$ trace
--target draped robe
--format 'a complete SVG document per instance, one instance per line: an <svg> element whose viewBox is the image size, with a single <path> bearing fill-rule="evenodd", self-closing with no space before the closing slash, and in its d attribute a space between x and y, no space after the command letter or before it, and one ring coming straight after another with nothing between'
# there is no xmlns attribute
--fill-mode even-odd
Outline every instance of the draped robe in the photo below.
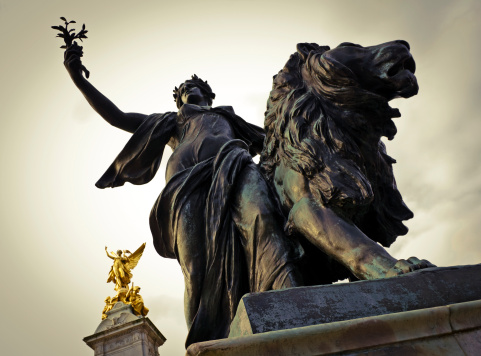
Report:
<svg viewBox="0 0 481 356"><path fill-rule="evenodd" d="M151 211L150 224L156 250L162 257L178 259L183 264L178 249L181 239L188 239L192 236L178 232L182 213L189 207L196 206L195 217L197 226L203 226L203 247L206 255L204 268L199 274L203 282L196 314L191 323L186 345L196 342L226 337L240 299L246 292L258 292L272 289L276 281L283 280L295 267L295 263L302 254L302 249L298 243L284 236L282 228L284 222L273 194L252 160L252 155L262 149L264 134L262 129L246 122L235 114L230 107L209 108L189 105L190 114L202 113L222 115L232 127L236 138L225 143L216 155L176 173L169 179ZM100 188L121 186L126 182L145 184L153 178L160 164L164 148L174 133L179 117L176 113L151 114L137 130L112 164L96 185Z"/></svg>

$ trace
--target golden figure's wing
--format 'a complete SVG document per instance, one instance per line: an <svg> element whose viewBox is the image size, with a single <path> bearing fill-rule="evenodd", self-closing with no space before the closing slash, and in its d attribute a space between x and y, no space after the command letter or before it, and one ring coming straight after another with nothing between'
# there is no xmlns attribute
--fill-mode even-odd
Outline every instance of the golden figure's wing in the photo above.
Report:
<svg viewBox="0 0 481 356"><path fill-rule="evenodd" d="M145 248L146 243L143 243L135 252L128 257L128 262L125 263L125 267L129 270L133 269L138 263L142 255Z"/></svg>

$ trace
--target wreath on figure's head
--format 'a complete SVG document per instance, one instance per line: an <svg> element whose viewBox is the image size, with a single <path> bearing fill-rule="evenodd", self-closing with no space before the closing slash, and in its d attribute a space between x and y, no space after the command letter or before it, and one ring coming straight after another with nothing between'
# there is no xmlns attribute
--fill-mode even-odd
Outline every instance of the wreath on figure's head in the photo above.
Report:
<svg viewBox="0 0 481 356"><path fill-rule="evenodd" d="M215 94L212 90L208 83L200 78L196 74L192 74L191 79L186 80L184 83L180 84L178 88L176 86L173 92L174 92L173 96L178 108L182 107L181 95L182 97L181 90L185 84L192 84L198 87L207 97L209 106L211 106L214 98L215 100Z"/></svg>

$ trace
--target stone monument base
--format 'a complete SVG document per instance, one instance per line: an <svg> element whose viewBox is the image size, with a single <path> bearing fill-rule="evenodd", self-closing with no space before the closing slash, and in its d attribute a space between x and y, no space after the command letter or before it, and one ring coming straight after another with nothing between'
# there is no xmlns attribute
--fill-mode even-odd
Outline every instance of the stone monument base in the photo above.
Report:
<svg viewBox="0 0 481 356"><path fill-rule="evenodd" d="M273 355L280 356L339 355L402 356L409 355L464 356L480 356L481 344L481 300L444 306L363 318L351 320L262 333L199 343L191 345L187 351L188 356L258 356Z"/></svg>
<svg viewBox="0 0 481 356"><path fill-rule="evenodd" d="M100 323L93 335L83 338L84 342L94 350L94 356L159 356L158 348L164 343L166 339L148 318L137 316L133 314L132 307L121 302L117 302L111 311L106 312L108 317Z"/></svg>
<svg viewBox="0 0 481 356"><path fill-rule="evenodd" d="M224 355L333 355L479 355L481 348L481 265L425 269L395 278L331 285L295 288L271 292L247 294L242 299L231 327L229 338L193 344L187 349L187 355L205 356Z"/></svg>

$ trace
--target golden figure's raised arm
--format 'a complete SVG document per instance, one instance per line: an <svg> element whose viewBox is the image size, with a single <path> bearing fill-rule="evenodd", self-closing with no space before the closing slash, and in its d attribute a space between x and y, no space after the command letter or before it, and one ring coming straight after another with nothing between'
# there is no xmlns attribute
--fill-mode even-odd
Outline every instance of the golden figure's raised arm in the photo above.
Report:
<svg viewBox="0 0 481 356"><path fill-rule="evenodd" d="M112 259L113 259L117 258L112 254L109 253L107 249L107 245L105 248L105 251L108 257Z"/></svg>

